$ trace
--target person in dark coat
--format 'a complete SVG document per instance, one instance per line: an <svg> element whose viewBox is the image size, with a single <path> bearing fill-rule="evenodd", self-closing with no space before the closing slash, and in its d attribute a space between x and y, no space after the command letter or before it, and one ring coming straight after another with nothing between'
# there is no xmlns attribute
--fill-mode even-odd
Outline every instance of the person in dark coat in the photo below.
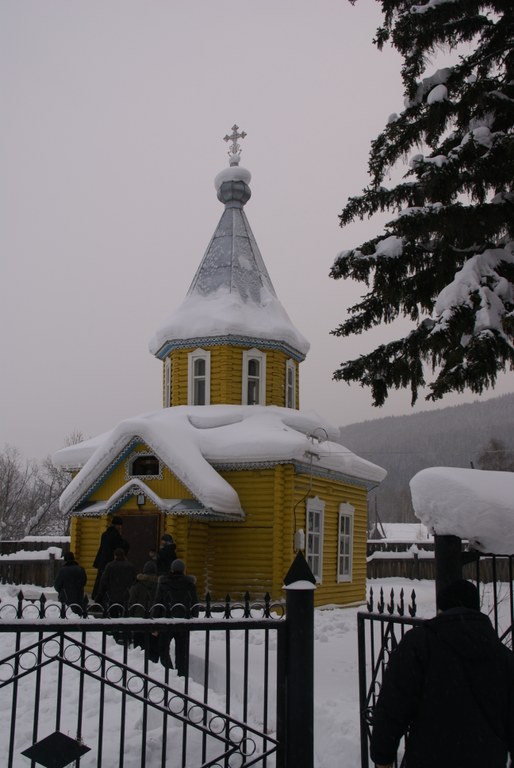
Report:
<svg viewBox="0 0 514 768"><path fill-rule="evenodd" d="M66 552L63 557L64 563L57 575L54 586L58 594L59 601L69 606L71 606L75 613L81 613L84 605L84 590L87 579L86 571L76 560L73 552Z"/></svg>
<svg viewBox="0 0 514 768"><path fill-rule="evenodd" d="M161 537L161 542L156 561L157 563L158 574L169 574L172 562L177 558L176 546L172 536L166 533Z"/></svg>
<svg viewBox="0 0 514 768"><path fill-rule="evenodd" d="M412 768L505 768L508 755L514 755L514 655L498 638L487 616L481 613L478 589L470 582L461 579L439 591L437 602L440 612L436 617L409 631L392 654L384 675L383 682L373 716L373 729L371 739L371 756L378 768L393 766L401 737L406 734L405 766Z"/></svg>
<svg viewBox="0 0 514 768"><path fill-rule="evenodd" d="M137 574L136 579L130 588L129 593L129 607L131 608L130 615L142 618L147 616L155 602L158 578L157 571L157 566L155 562L150 560L145 563L142 573Z"/></svg>
<svg viewBox="0 0 514 768"><path fill-rule="evenodd" d="M99 548L92 566L97 569L97 574L92 592L92 599L99 602L99 591L100 583L104 569L108 563L113 561L115 549L120 548L127 554L129 550L129 544L122 536L121 532L123 523L123 518L118 516L113 516L108 527L101 536Z"/></svg>
<svg viewBox="0 0 514 768"><path fill-rule="evenodd" d="M137 574L136 580L129 589L129 615L140 618L145 618L149 616L151 609L154 605L158 579L156 562L151 560L145 563L142 573ZM156 635L148 632L133 632L133 641L134 647L138 647L143 649L150 660L155 662L159 660L159 656L158 639Z"/></svg>
<svg viewBox="0 0 514 768"><path fill-rule="evenodd" d="M115 605L116 607L114 614L111 610L111 615L122 615L128 604L129 596L129 591L137 576L137 571L134 565L127 560L125 552L121 547L114 550L114 560L110 562L106 565L101 578L99 587L98 600L102 602L106 608Z"/></svg>
<svg viewBox="0 0 514 768"><path fill-rule="evenodd" d="M172 562L169 574L163 575L159 577L155 601L154 616L166 615L171 618L189 618L197 615L198 611L197 605L198 601L195 577L185 574L185 563L180 559L176 559ZM159 636L160 660L164 667L172 667L169 651L171 639L175 639L175 662L177 670L179 676L184 676L188 673L189 655L189 632L177 631L162 632Z"/></svg>

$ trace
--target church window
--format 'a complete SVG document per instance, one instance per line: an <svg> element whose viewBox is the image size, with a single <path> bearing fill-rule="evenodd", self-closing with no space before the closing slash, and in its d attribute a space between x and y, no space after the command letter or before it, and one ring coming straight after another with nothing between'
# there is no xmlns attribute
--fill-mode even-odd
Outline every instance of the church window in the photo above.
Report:
<svg viewBox="0 0 514 768"><path fill-rule="evenodd" d="M165 362L164 373L164 407L170 407L172 402L172 372L171 359L168 357Z"/></svg>
<svg viewBox="0 0 514 768"><path fill-rule="evenodd" d="M266 358L265 354L256 349L243 352L243 405L265 405L265 396Z"/></svg>
<svg viewBox="0 0 514 768"><path fill-rule="evenodd" d="M337 578L338 582L347 581L352 581L353 531L354 507L348 503L342 503L339 508L338 547L338 563Z"/></svg>
<svg viewBox="0 0 514 768"><path fill-rule="evenodd" d="M323 523L325 503L317 497L307 499L306 514L307 518L306 522L307 534L306 559L312 572L318 583L322 582L323 548Z"/></svg>
<svg viewBox="0 0 514 768"><path fill-rule="evenodd" d="M149 454L137 454L131 461L129 469L129 476L135 477L144 476L158 476L160 473L160 464L159 460L155 455Z"/></svg>
<svg viewBox="0 0 514 768"><path fill-rule="evenodd" d="M296 367L293 360L289 359L286 363L286 373L285 396L285 406L292 409L296 409Z"/></svg>
<svg viewBox="0 0 514 768"><path fill-rule="evenodd" d="M188 360L189 364L188 377L188 404L193 405L210 405L210 352L200 349L193 352L189 353Z"/></svg>

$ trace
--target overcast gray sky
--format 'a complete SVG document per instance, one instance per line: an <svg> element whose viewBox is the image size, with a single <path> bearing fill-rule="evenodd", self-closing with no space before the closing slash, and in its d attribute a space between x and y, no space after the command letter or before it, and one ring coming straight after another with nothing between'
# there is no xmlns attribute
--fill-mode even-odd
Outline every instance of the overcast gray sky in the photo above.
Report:
<svg viewBox="0 0 514 768"><path fill-rule="evenodd" d="M161 407L161 364L148 353L148 340L165 318L182 300L222 212L212 184L215 174L227 165L227 145L221 140L235 122L246 131L241 164L252 172L252 197L245 209L276 290L291 319L311 342L311 350L301 369L301 408L316 410L335 425L411 411L409 392L395 393L381 410L373 409L368 390L331 381L339 362L371 349L385 331L343 341L329 335L365 287L329 279L328 273L336 253L380 232L378 224L360 223L341 231L337 217L349 195L358 194L367 181L368 147L391 113L402 109L400 61L391 51L378 52L371 42L380 18L378 2L361 0L354 6L344 0L262 0L238 3L218 0L5 0L0 5L0 232L2 299L0 306L0 353L1 357L0 442L17 446L25 456L39 458L60 448L73 429L91 437L112 427L122 418ZM503 378L494 395L513 390L513 376ZM446 399L441 406L474 400L474 395Z"/></svg>

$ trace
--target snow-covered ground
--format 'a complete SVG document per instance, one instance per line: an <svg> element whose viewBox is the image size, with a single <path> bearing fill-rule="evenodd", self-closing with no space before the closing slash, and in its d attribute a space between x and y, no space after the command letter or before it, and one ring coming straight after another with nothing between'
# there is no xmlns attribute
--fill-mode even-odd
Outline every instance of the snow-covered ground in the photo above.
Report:
<svg viewBox="0 0 514 768"><path fill-rule="evenodd" d="M357 618L358 608L315 610L315 768L341 768L343 755L345 768L358 768L360 764L358 682ZM402 587L407 602L413 589L416 593L419 616L429 617L434 614L435 595L433 582L387 579L378 582L369 581L377 598L382 586L386 602L393 588L397 601ZM211 651L214 669L211 679L212 693L208 701L212 706L222 708L223 700L221 688L216 690L218 681L223 682L224 632L213 633ZM32 717L30 713L33 700L22 701L21 716L17 718L20 736L26 745L31 745ZM152 721L150 717L148 742L155 738L154 749L149 752L148 768L160 764L158 737L161 720L155 712L156 735L152 737ZM53 733L55 724L50 707L43 706L40 711L39 734ZM190 696L201 696L200 687L196 688L196 672L200 673L200 661L195 659L195 644L197 640L192 640ZM0 608L13 600L20 587L0 585ZM86 701L85 709L86 715L85 730L92 729L97 705ZM234 660L242 650L243 632L236 633L231 641L231 654ZM0 696L0 717L5 718L9 716L10 697L4 691ZM137 722L127 736L128 741L134 738L134 751L142 736ZM108 647L114 658L121 659L122 649L110 639ZM8 638L0 632L0 659L6 655ZM142 653L131 649L131 661L136 667L142 663ZM163 676L163 669L157 664L151 666L150 674L158 678ZM492 609L488 590L482 607L486 614ZM19 757L15 767L28 765L28 759ZM33 594L42 590L28 586L20 589ZM75 690L65 690L65 696L71 700L75 695ZM173 671L171 685L181 684ZM91 765L86 756L81 763L85 768ZM113 739L113 760L117 747L117 740ZM250 669L250 675L255 674L255 667ZM47 695L54 695L50 686ZM129 757L125 766L132 765Z"/></svg>

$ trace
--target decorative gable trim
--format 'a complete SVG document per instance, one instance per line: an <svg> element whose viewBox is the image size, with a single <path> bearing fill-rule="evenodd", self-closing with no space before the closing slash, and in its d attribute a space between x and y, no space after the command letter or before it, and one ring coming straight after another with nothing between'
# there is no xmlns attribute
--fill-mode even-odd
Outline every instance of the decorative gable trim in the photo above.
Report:
<svg viewBox="0 0 514 768"><path fill-rule="evenodd" d="M232 520L244 520L244 512L237 518L218 513L212 509L206 507L196 499L163 499L141 480L136 478L122 485L108 500L103 500L92 504L82 509L74 512L74 516L81 517L98 517L107 513L112 514L121 508L131 497L143 494L148 501L154 505L157 509L165 514L173 516L187 516L201 519Z"/></svg>
<svg viewBox="0 0 514 768"><path fill-rule="evenodd" d="M104 482L113 471L134 452L135 446L144 441L138 436L134 436L112 462L109 463L104 470L100 473L96 479L78 499L73 504L70 511L75 514L75 510L79 509L87 500Z"/></svg>

